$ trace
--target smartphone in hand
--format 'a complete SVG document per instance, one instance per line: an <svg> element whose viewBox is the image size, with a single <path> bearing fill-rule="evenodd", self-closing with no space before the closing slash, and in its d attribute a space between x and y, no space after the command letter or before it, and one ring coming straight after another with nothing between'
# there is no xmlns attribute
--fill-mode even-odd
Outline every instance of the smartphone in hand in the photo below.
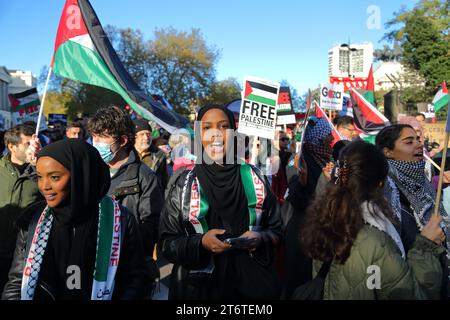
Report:
<svg viewBox="0 0 450 320"><path fill-rule="evenodd" d="M236 238L228 238L224 240L225 243L230 244L233 248L238 249L247 249L251 247L257 240L256 238L238 237Z"/></svg>

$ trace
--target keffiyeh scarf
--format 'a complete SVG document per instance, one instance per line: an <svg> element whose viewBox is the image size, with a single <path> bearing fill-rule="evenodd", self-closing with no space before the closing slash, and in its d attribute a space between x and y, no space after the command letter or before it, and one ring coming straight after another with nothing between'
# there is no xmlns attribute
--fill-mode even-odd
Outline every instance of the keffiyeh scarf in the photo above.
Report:
<svg viewBox="0 0 450 320"><path fill-rule="evenodd" d="M323 118L319 118L314 127L307 127L305 134L305 149L309 152L318 165L323 168L329 162L331 158L332 150L331 145L326 145L323 140L331 134L332 132L331 128L327 121Z"/></svg>
<svg viewBox="0 0 450 320"><path fill-rule="evenodd" d="M99 205L99 220L95 266L92 291L91 296L91 300L110 300L113 292L116 272L118 267L121 244L121 213L118 202L108 197L104 197ZM52 209L46 206L39 219L33 237L32 244L28 254L22 278L21 300L32 300L36 289L40 271L51 230L53 221Z"/></svg>

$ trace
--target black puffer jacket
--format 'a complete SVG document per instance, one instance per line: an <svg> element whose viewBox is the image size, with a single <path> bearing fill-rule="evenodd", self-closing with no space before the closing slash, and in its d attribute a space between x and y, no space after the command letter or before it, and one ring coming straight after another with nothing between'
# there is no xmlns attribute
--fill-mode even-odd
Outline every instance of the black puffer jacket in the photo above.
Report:
<svg viewBox="0 0 450 320"><path fill-rule="evenodd" d="M191 189L188 177L189 171L185 171L171 178L167 191L165 206L161 217L160 228L160 249L165 258L174 264L169 293L169 299L219 299L224 297L217 291L225 289L214 286L217 282L209 279L201 283L195 283L189 274L190 270L203 269L213 258L215 265L215 269L212 276L214 278L227 276L219 271L224 269L223 263L230 263L231 259L222 259L226 253L215 255L203 248L201 241L203 235L195 232L195 230L185 218L188 213ZM241 293L242 297L258 299L276 299L279 295L279 281L273 268L273 261L276 249L281 240L282 235L278 204L267 182L257 169L253 168L254 171L265 184L265 195L261 223L259 232L262 236L263 242L251 257L248 272L259 276L254 277L255 283L248 279L253 277L243 277L242 281L250 281L246 286L251 293ZM195 175L195 167L191 178ZM248 252L242 253L249 256Z"/></svg>
<svg viewBox="0 0 450 320"><path fill-rule="evenodd" d="M115 285L113 295L113 299L143 299L147 296L150 285L148 272L145 266L144 255L142 247L142 242L138 226L135 219L126 208L120 205L121 213L121 225L124 226L121 230L121 236L123 240L119 260L119 264L115 279ZM31 244L33 235L39 218L46 205L45 202L41 202L28 208L16 223L19 228L13 262L9 274L9 280L5 286L2 296L2 300L20 300L22 279L25 263ZM56 300L59 298L55 293L56 290L39 278L38 282L33 300Z"/></svg>
<svg viewBox="0 0 450 320"><path fill-rule="evenodd" d="M149 168L140 161L136 151L130 151L128 162L121 167L117 173L115 173L111 180L111 185L108 194L116 196L116 200L130 211L135 217L139 224L145 255L150 258L153 253L154 246L158 240L158 231L159 221L164 199L164 192L158 179L154 171Z"/></svg>

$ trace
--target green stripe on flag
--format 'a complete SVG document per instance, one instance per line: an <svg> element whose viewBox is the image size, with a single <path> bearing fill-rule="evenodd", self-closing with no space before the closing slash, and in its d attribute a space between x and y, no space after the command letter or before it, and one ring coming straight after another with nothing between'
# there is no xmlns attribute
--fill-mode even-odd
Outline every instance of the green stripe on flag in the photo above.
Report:
<svg viewBox="0 0 450 320"><path fill-rule="evenodd" d="M242 164L240 168L241 179L244 186L245 191L247 198L250 217L249 225L254 226L256 222L256 205L257 201L256 194L254 189L253 176L252 178L251 167L247 164Z"/></svg>
<svg viewBox="0 0 450 320"><path fill-rule="evenodd" d="M113 91L119 94L134 109L138 108L136 104L129 96L112 74L98 53L73 41L68 40L61 44L56 52L54 61L53 72L58 75L77 81L105 88Z"/></svg>
<svg viewBox="0 0 450 320"><path fill-rule="evenodd" d="M272 106L276 106L276 100L271 99L260 96L254 95L253 94L249 94L245 99L261 103Z"/></svg>
<svg viewBox="0 0 450 320"><path fill-rule="evenodd" d="M199 220L202 226L204 234L205 233L209 230L207 229L209 229L205 218L207 213L209 210L209 205L207 201L206 200L202 187L199 184L200 202L200 212L198 216L198 220Z"/></svg>
<svg viewBox="0 0 450 320"><path fill-rule="evenodd" d="M447 94L437 101L434 105L435 112L437 112L441 109L449 104L449 95Z"/></svg>
<svg viewBox="0 0 450 320"><path fill-rule="evenodd" d="M111 250L113 229L114 217L114 205L112 199L105 197L101 200L100 220L98 234L98 244L94 279L101 282L107 280L108 269Z"/></svg>
<svg viewBox="0 0 450 320"><path fill-rule="evenodd" d="M18 107L12 108L14 109L13 112L17 112L24 109L29 107L32 106L39 106L40 104L39 98L35 100L31 101L27 103L20 105L16 106Z"/></svg>

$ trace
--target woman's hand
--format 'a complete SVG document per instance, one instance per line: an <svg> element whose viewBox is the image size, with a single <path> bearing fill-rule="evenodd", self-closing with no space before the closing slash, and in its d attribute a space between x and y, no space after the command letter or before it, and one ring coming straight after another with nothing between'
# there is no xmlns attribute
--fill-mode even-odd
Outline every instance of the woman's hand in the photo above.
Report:
<svg viewBox="0 0 450 320"><path fill-rule="evenodd" d="M421 235L438 244L439 246L445 239L445 235L441 227L440 228L440 224L442 220L442 216L434 214L433 213L429 221L424 227L421 232Z"/></svg>
<svg viewBox="0 0 450 320"><path fill-rule="evenodd" d="M207 250L215 254L221 253L226 250L231 248L231 245L228 244L220 240L215 236L219 235L224 234L226 230L220 229L212 229L207 232L207 233L203 235L201 242L203 247Z"/></svg>
<svg viewBox="0 0 450 320"><path fill-rule="evenodd" d="M447 184L449 184L450 182L450 171L445 171L443 175L443 182Z"/></svg>
<svg viewBox="0 0 450 320"><path fill-rule="evenodd" d="M328 162L325 167L322 169L324 176L325 177L327 181L331 181L331 173L334 167L334 163L332 162Z"/></svg>
<svg viewBox="0 0 450 320"><path fill-rule="evenodd" d="M242 248L243 249L251 250L252 251L254 250L261 244L262 238L260 233L252 231L246 231L245 233L240 236L241 237L245 237L249 239L254 241L251 241L248 247Z"/></svg>
<svg viewBox="0 0 450 320"><path fill-rule="evenodd" d="M36 136L37 135L33 134L28 147L26 151L26 156L27 162L31 164L32 166L36 166L37 156L40 151L42 147L39 140Z"/></svg>

